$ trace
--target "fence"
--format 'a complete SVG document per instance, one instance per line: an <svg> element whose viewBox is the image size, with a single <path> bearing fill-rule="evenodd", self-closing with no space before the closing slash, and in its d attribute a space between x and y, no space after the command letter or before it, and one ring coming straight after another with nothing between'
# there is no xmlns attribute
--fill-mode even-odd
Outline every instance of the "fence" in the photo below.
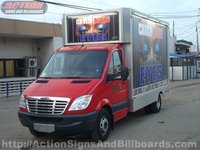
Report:
<svg viewBox="0 0 200 150"><path fill-rule="evenodd" d="M0 80L0 97L7 97L15 95L17 95L21 94L28 85L32 83L35 79L33 78L26 78L28 79L24 78L26 79L16 79L4 80Z"/></svg>

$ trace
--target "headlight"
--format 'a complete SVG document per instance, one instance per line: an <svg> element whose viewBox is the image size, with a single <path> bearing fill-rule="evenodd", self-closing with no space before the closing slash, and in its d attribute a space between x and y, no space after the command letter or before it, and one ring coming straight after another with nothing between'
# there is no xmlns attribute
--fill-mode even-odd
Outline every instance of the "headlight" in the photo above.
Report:
<svg viewBox="0 0 200 150"><path fill-rule="evenodd" d="M85 95L80 97L79 97L75 99L71 106L70 105L69 111L78 110L82 110L87 108L90 103L91 99L92 99L92 95Z"/></svg>
<svg viewBox="0 0 200 150"><path fill-rule="evenodd" d="M21 94L20 101L20 107L25 108L26 108L25 97L22 95Z"/></svg>

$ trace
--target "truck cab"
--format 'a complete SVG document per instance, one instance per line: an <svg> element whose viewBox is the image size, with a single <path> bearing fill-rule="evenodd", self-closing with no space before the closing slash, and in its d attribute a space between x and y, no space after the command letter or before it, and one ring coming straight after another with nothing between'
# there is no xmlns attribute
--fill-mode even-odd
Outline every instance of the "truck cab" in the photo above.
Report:
<svg viewBox="0 0 200 150"><path fill-rule="evenodd" d="M19 118L23 125L28 127L31 133L37 136L42 134L49 133L60 130L64 130L67 134L90 133L102 140L106 139L115 122L126 116L128 111L128 85L127 80L128 74L128 70L125 66L124 53L123 47L119 44L109 44L105 45L70 46L61 48L55 51L45 68L37 80L34 81L23 93L21 97L20 104Z"/></svg>

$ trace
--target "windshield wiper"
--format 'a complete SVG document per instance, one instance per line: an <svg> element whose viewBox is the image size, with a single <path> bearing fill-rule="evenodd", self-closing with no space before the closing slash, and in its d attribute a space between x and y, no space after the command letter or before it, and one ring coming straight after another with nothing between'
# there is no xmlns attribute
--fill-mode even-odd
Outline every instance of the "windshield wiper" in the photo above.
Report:
<svg viewBox="0 0 200 150"><path fill-rule="evenodd" d="M55 77L38 77L41 78L57 78Z"/></svg>
<svg viewBox="0 0 200 150"><path fill-rule="evenodd" d="M38 77L40 78L44 78L57 79L76 79L87 78L85 77L74 76L70 76L68 77Z"/></svg>
<svg viewBox="0 0 200 150"><path fill-rule="evenodd" d="M71 79L78 78L79 79L84 78L86 77L73 76L69 76L71 77L56 77L58 78L62 78Z"/></svg>

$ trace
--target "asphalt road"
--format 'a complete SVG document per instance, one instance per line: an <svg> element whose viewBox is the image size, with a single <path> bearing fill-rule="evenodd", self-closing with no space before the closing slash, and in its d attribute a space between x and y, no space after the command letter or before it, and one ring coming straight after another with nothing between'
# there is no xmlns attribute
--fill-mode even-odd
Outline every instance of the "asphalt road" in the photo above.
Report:
<svg viewBox="0 0 200 150"><path fill-rule="evenodd" d="M111 149L146 149L150 149L154 150L161 149L172 150L170 149L200 150L200 85L200 79L196 79L194 80L171 82L171 96L168 98L163 100L163 104L161 112L157 114L147 114L142 110L134 113L130 113L126 118L117 123L108 140L104 143L100 142L96 144L88 137L84 136L67 137L63 134L52 134L42 138L36 138L32 136L27 128L22 126L19 121L17 116L19 96L7 98L0 98L0 149L20 149L27 150L56 148L61 149Z"/></svg>

